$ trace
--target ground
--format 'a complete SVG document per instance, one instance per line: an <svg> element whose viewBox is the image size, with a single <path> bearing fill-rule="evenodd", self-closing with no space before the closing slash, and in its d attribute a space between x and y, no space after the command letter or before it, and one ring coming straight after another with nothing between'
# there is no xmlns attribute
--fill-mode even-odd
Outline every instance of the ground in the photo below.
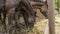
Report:
<svg viewBox="0 0 60 34"><path fill-rule="evenodd" d="M24 34L26 33L27 34L45 34L45 33L48 29L47 30L48 26L47 28L48 23L48 19L44 19L40 20L36 19L36 22L33 29L32 30L32 31L27 32L27 29L22 31L24 31ZM55 15L55 32L56 34L60 34L60 14L56 14L58 15ZM23 22L21 21L22 19L21 17L20 21ZM1 31L3 29L1 28L0 28ZM1 25L0 27L2 27ZM48 33L48 32L47 31L47 33Z"/></svg>
<svg viewBox="0 0 60 34"><path fill-rule="evenodd" d="M47 31L48 29L46 29L47 28L48 20L47 19L44 19L40 21L36 21L35 27L33 28L33 32L30 32L29 34L45 34L45 31ZM55 32L56 34L60 34L60 14L59 14L55 16ZM46 30L45 29L46 29ZM47 34L47 33L46 34Z"/></svg>

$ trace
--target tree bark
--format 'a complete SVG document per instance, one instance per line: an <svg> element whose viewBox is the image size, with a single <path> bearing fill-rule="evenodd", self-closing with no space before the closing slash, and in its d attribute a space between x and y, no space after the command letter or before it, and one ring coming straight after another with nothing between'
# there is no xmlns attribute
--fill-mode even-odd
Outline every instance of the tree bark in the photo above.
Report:
<svg viewBox="0 0 60 34"><path fill-rule="evenodd" d="M48 6L48 12L47 16L48 14L49 26L49 34L55 34L55 14L54 9L55 11L54 5L54 3L55 5L54 0L47 0Z"/></svg>

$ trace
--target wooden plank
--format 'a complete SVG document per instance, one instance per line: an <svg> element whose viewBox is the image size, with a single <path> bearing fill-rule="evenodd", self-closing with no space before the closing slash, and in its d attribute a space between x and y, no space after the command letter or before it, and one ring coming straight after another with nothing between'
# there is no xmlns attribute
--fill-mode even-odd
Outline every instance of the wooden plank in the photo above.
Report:
<svg viewBox="0 0 60 34"><path fill-rule="evenodd" d="M29 2L33 5L31 6L40 6L45 4L46 3L38 2L31 1Z"/></svg>

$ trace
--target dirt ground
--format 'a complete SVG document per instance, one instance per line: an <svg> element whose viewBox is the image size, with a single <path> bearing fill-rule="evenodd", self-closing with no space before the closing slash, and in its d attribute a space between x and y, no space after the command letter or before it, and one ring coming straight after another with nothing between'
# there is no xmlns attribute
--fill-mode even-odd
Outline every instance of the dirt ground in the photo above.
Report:
<svg viewBox="0 0 60 34"><path fill-rule="evenodd" d="M36 19L36 22L33 29L32 30L32 31L27 32L27 30L24 30L23 29L24 33L29 34L44 34L46 30L47 32L48 30L49 29L45 30L45 29L49 27L47 27L48 23L48 19L44 19L40 20ZM60 34L60 14L59 14L55 16L55 32L56 34ZM19 19L22 20L22 19L23 18ZM1 31L2 29L1 28L0 29ZM21 20L21 22L22 22L22 21ZM1 27L3 26L0 26Z"/></svg>
<svg viewBox="0 0 60 34"><path fill-rule="evenodd" d="M46 19L44 19L40 21L36 21L36 23L32 31L34 32L30 32L27 34L45 34L45 28L47 32L48 28L47 30L46 28L48 24L48 20ZM55 32L56 34L60 34L60 14L59 14L55 16Z"/></svg>

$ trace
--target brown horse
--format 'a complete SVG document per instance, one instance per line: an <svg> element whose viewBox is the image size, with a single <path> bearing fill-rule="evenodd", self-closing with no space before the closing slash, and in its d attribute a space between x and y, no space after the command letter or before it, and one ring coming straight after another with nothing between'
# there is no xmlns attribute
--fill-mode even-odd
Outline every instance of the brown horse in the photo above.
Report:
<svg viewBox="0 0 60 34"><path fill-rule="evenodd" d="M32 18L31 22L34 23L35 21L34 22L35 19L34 12L32 8L32 7L28 1L29 0L0 0L0 1L4 1L0 3L1 4L3 5L1 6L0 7L1 7L0 10L0 20L2 20L2 24L4 24L5 31L6 33L6 25L5 20L7 12L8 14L8 26L9 28L7 29L10 29L12 22L12 21L14 17L13 17L15 14L15 18L16 26L19 25L18 15L16 14L18 14L17 11L18 7L20 9L24 9L21 11L25 20L25 23L27 27L30 26L28 27L33 27L27 24L29 23L28 18L30 21L30 16ZM3 21L1 18L1 12L3 15ZM24 11L26 10L22 7L24 6L28 11ZM16 9L16 7L17 7L17 8ZM20 28L20 27L19 26L19 28ZM11 32L11 31L10 30L10 32ZM4 34L5 34L5 33L4 32Z"/></svg>
<svg viewBox="0 0 60 34"><path fill-rule="evenodd" d="M19 25L19 20L18 20L18 12L17 12L18 10L17 9L19 9L21 12L24 18L24 20L27 28L30 28L31 29L33 28L34 25L34 22L35 22L35 14L32 7L28 0L26 1L26 0L24 1L24 0L21 0L21 2L19 3L18 7L15 9L16 12L15 12L15 21L16 21L16 25L17 27L19 26L20 27L20 25ZM18 26L17 25L18 25ZM21 30L21 29L20 30Z"/></svg>

